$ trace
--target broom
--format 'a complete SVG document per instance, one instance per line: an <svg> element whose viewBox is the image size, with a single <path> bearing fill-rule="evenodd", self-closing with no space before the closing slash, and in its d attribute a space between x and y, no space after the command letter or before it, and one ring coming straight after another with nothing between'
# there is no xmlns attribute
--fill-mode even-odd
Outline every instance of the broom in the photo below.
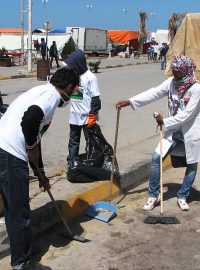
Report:
<svg viewBox="0 0 200 270"><path fill-rule="evenodd" d="M118 136L119 124L120 113L120 109L118 107L117 112L116 124L115 133L115 137L113 151L112 167L110 181L109 186L110 184L109 193L109 202L112 202L112 195L113 197L112 187L114 180L114 172L116 159L117 143ZM123 204L119 204L119 202L118 202L114 205L119 209L125 207L125 205ZM119 183L120 187L120 191L123 195L123 188L120 180Z"/></svg>
<svg viewBox="0 0 200 270"><path fill-rule="evenodd" d="M83 243L91 241L79 235L74 235L70 228L61 211L50 190L49 188L46 188L46 190L51 200L55 207L55 208L63 223L63 224L65 227L67 233L68 234L62 235L72 240L78 241ZM42 184L44 181L43 176L38 166L39 165L35 165L38 176L39 182Z"/></svg>
<svg viewBox="0 0 200 270"><path fill-rule="evenodd" d="M151 224L155 224L159 223L164 224L180 224L180 221L174 216L166 216L164 215L163 206L163 174L162 157L162 141L163 137L162 130L162 125L160 125L160 190L161 196L160 209L160 215L154 216L148 216L144 221L144 223Z"/></svg>

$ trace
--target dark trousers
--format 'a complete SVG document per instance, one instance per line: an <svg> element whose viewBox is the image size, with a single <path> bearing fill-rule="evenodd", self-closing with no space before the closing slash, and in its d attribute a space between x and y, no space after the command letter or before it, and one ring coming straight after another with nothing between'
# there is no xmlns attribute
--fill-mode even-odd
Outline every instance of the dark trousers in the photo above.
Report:
<svg viewBox="0 0 200 270"><path fill-rule="evenodd" d="M24 161L10 154L2 149L0 149L0 193L2 194L5 210L5 218L6 226L10 242L11 258L11 265L14 266L22 264L28 259L30 251L30 223L29 190L29 171L27 162Z"/></svg>
<svg viewBox="0 0 200 270"><path fill-rule="evenodd" d="M46 53L41 53L43 61L44 60L46 59Z"/></svg>
<svg viewBox="0 0 200 270"><path fill-rule="evenodd" d="M57 68L60 67L58 61L58 57L56 56L51 56L50 62L50 66L52 69L52 64L54 57L57 65Z"/></svg>
<svg viewBox="0 0 200 270"><path fill-rule="evenodd" d="M87 126L88 125L77 126L79 125L74 125L70 124L70 133L68 147L69 154L67 159L69 167L71 167L71 169L74 165L74 161L77 156L78 156L79 152L80 141L81 135L81 131L83 130L85 138L86 141L88 137Z"/></svg>

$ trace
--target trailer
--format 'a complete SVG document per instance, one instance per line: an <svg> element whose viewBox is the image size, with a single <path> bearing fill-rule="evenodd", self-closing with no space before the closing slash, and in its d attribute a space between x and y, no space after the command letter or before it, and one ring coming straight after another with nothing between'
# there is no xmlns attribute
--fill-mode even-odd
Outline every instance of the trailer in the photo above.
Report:
<svg viewBox="0 0 200 270"><path fill-rule="evenodd" d="M99 55L106 54L108 53L107 48L108 41L107 38L107 30L103 29L97 29L81 27L67 27L66 30L67 34L70 34L79 49L81 49L85 54L92 55Z"/></svg>

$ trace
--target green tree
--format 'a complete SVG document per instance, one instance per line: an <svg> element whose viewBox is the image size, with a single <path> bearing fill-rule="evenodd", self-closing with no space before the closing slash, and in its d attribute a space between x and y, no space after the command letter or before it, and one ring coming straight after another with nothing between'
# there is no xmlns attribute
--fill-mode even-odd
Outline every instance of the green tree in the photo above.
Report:
<svg viewBox="0 0 200 270"><path fill-rule="evenodd" d="M145 25L147 17L147 13L143 11L139 11L140 23L139 28L138 45L138 50L141 55L143 52L143 45L147 38L146 25Z"/></svg>
<svg viewBox="0 0 200 270"><path fill-rule="evenodd" d="M66 59L71 52L75 51L76 47L76 45L72 37L69 38L69 39L65 44L61 53L61 55L62 59Z"/></svg>
<svg viewBox="0 0 200 270"><path fill-rule="evenodd" d="M168 26L169 34L170 44L171 44L175 36L178 29L182 22L185 17L186 14L184 13L172 13L170 16L170 18L168 22Z"/></svg>

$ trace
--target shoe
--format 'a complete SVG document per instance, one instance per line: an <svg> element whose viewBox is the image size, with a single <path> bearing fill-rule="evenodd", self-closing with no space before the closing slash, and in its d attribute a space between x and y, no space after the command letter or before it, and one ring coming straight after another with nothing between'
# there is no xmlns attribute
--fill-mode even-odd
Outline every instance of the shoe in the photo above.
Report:
<svg viewBox="0 0 200 270"><path fill-rule="evenodd" d="M152 210L160 201L160 196L156 197L149 197L147 201L143 207L143 210L148 211Z"/></svg>
<svg viewBox="0 0 200 270"><path fill-rule="evenodd" d="M24 266L25 268L25 263L21 263L21 264L14 266L12 266L12 270L24 270L25 269Z"/></svg>
<svg viewBox="0 0 200 270"><path fill-rule="evenodd" d="M60 68L62 66L58 65L57 68Z"/></svg>
<svg viewBox="0 0 200 270"><path fill-rule="evenodd" d="M177 201L178 206L180 207L182 211L188 211L189 209L189 205L187 203L185 198L178 198Z"/></svg>

